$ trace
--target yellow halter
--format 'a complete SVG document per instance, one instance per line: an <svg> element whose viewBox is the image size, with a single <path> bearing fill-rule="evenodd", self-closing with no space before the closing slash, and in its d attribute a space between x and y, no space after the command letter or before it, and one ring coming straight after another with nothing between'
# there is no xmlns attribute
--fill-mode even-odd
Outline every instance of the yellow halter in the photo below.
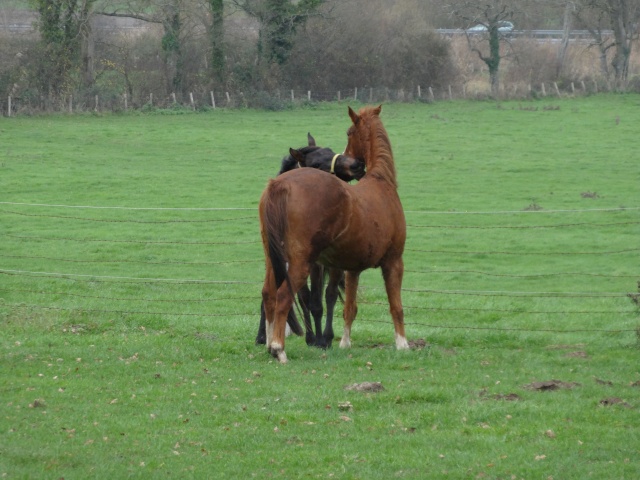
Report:
<svg viewBox="0 0 640 480"><path fill-rule="evenodd" d="M337 158L341 155L339 154L335 154L333 158L331 164L330 172L331 174L335 174L335 164L337 160Z"/></svg>

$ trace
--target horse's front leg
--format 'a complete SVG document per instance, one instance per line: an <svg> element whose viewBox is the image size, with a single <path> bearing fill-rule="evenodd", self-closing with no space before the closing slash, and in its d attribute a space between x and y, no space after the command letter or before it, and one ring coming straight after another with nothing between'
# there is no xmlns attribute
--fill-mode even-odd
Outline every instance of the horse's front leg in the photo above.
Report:
<svg viewBox="0 0 640 480"><path fill-rule="evenodd" d="M351 345L350 337L352 324L357 314L357 306L356 299L360 272L346 272L345 277L345 301L343 314L344 322L344 329L342 338L340 344L340 348L349 348Z"/></svg>
<svg viewBox="0 0 640 480"><path fill-rule="evenodd" d="M404 267L402 257L381 265L386 290L389 303L390 312L394 323L396 347L398 350L409 348L405 333L403 308L401 298L401 290Z"/></svg>

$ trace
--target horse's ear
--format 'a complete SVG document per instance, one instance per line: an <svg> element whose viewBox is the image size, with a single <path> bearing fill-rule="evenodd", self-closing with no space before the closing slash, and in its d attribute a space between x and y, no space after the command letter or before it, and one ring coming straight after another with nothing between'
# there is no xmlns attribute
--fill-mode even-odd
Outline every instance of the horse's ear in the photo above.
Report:
<svg viewBox="0 0 640 480"><path fill-rule="evenodd" d="M306 161L305 157L302 153L297 150L290 148L289 150L290 154L300 165L301 166L306 166Z"/></svg>
<svg viewBox="0 0 640 480"><path fill-rule="evenodd" d="M316 142L313 136L309 133L308 134L308 146L316 146Z"/></svg>
<svg viewBox="0 0 640 480"><path fill-rule="evenodd" d="M379 106L374 109L373 108L373 113L377 116L379 116L381 112L382 108L382 104L379 105Z"/></svg>
<svg viewBox="0 0 640 480"><path fill-rule="evenodd" d="M348 112L351 119L354 125L357 125L360 119L360 117L354 112L350 106L348 106Z"/></svg>

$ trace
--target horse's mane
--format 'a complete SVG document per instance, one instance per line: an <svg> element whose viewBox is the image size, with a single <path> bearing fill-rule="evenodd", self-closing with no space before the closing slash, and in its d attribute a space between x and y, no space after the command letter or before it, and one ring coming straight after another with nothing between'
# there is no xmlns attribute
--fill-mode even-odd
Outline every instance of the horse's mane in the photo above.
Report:
<svg viewBox="0 0 640 480"><path fill-rule="evenodd" d="M358 112L362 122L367 125L371 136L369 139L368 158L365 158L367 174L385 181L397 188L397 178L394 159L390 142L387 132L374 108L370 107L365 107Z"/></svg>

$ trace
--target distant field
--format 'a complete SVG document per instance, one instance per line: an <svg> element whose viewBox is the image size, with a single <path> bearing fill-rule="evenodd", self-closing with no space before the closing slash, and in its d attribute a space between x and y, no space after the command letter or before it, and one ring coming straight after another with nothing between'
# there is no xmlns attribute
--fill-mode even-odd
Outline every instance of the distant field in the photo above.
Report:
<svg viewBox="0 0 640 480"><path fill-rule="evenodd" d="M635 478L640 470L640 432L636 426L640 404L640 308L627 294L640 295L640 175L637 140L640 117L640 95L604 95L583 98L529 102L454 102L384 105L382 115L393 145L408 228L403 295L408 338L416 343L411 352L396 352L380 271L368 271L362 278L351 350L315 351L298 338L287 339L288 366L275 364L262 347L254 346L263 269L257 212L258 197L288 148L304 145L309 130L321 145L344 149L349 122L346 104L329 104L277 113L219 109L208 113L0 118L0 432L0 478L364 478ZM385 391L370 393L344 390L346 385L367 381L381 382Z"/></svg>

